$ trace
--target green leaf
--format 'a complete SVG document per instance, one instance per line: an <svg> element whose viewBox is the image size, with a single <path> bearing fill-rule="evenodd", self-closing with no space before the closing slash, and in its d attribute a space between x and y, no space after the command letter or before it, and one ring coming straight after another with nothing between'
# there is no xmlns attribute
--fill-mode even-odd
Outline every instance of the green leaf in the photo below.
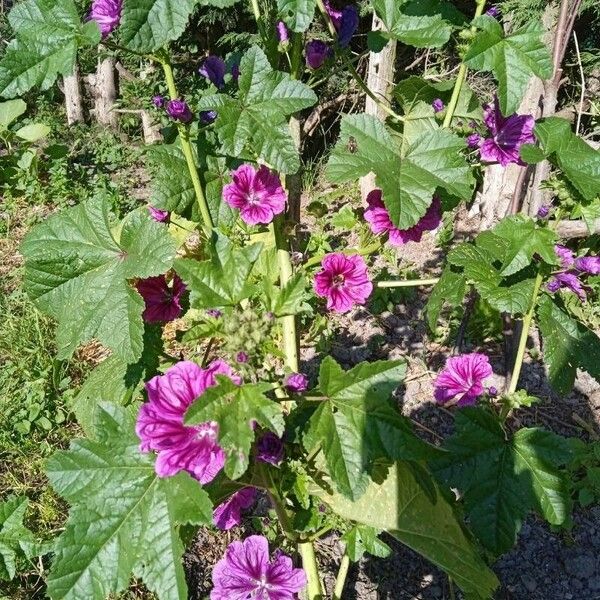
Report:
<svg viewBox="0 0 600 600"><path fill-rule="evenodd" d="M414 435L408 422L390 401L390 396L404 378L407 364L403 361L379 361L372 363L362 363L346 372L330 357L326 357L321 364L319 376L319 393L326 397L311 416L303 441L306 450L310 452L320 445L330 474L338 491L350 499L358 499L365 491L369 483L369 476L377 459L383 458L417 460L434 456L438 451Z"/></svg>
<svg viewBox="0 0 600 600"><path fill-rule="evenodd" d="M279 15L288 27L295 32L303 32L307 30L313 19L316 6L316 0L277 0L277 7Z"/></svg>
<svg viewBox="0 0 600 600"><path fill-rule="evenodd" d="M409 147L403 156L398 141L380 120L370 114L345 115L342 120L340 138L331 155L325 175L334 183L352 181L371 172L375 173L378 186L383 190L383 200L395 225L402 230L413 226L425 213L431 204L433 195L438 188L445 189L449 194L462 198L470 198L475 183L470 169L461 153L465 146L464 141L446 129L438 129L425 133ZM353 143L349 148L351 139Z"/></svg>
<svg viewBox="0 0 600 600"><path fill-rule="evenodd" d="M187 588L181 560L184 550L178 531L179 526L187 523L204 524L212 522L212 505L208 496L199 483L183 472L171 478L160 478L155 473L153 455L139 452L139 440L134 432L136 411L108 403L97 410L97 440L79 439L72 442L69 450L56 452L48 462L47 471L52 486L71 506L66 527L56 542L55 555L48 581L48 595L54 600L104 600L110 594L126 589L132 575L141 578L149 589L157 594L159 600L187 600Z"/></svg>
<svg viewBox="0 0 600 600"><path fill-rule="evenodd" d="M197 0L198 5L203 6L210 6L218 8L227 8L232 6L241 0Z"/></svg>
<svg viewBox="0 0 600 600"><path fill-rule="evenodd" d="M0 103L0 126L3 130L20 116L25 113L27 107L24 101L20 99L15 99Z"/></svg>
<svg viewBox="0 0 600 600"><path fill-rule="evenodd" d="M164 273L171 266L175 253L175 244L164 226L153 221L146 210L131 212L122 223L118 240L111 230L108 218L108 200L93 199L58 214L38 225L27 235L21 247L25 260L25 289L38 307L58 320L57 340L61 359L70 356L79 343L95 338L110 348L124 361L135 362L141 356L143 330L142 313L145 306L142 298L128 281L135 278L144 278Z"/></svg>
<svg viewBox="0 0 600 600"><path fill-rule="evenodd" d="M381 532L371 527L363 525L355 525L340 538L345 544L345 551L353 562L358 562L366 552L374 556L385 558L389 557L393 550L384 542L377 537Z"/></svg>
<svg viewBox="0 0 600 600"><path fill-rule="evenodd" d="M550 117L537 123L534 132L546 157L559 167L572 184L582 195L588 201L594 200L600 193L600 152L592 147L580 137L573 133L571 123L564 119L557 117Z"/></svg>
<svg viewBox="0 0 600 600"><path fill-rule="evenodd" d="M502 24L496 19L485 15L478 18L474 23L480 30L468 50L464 58L465 65L473 69L492 72L498 82L498 97L502 113L507 116L517 111L530 78L535 74L542 79L549 79L552 75L553 67L549 52L542 40L543 29L539 21L531 20L523 27L506 36Z"/></svg>
<svg viewBox="0 0 600 600"><path fill-rule="evenodd" d="M575 320L563 310L548 296L544 295L541 299L538 306L538 321L543 340L544 361L547 365L549 381L554 389L562 395L567 395L573 388L577 368L587 371L594 379L600 381L600 339L594 332Z"/></svg>
<svg viewBox="0 0 600 600"><path fill-rule="evenodd" d="M303 311L305 306L305 301L309 298L306 292L307 282L305 277L302 273L297 273L284 285L276 296L271 311L278 317L297 314Z"/></svg>
<svg viewBox="0 0 600 600"><path fill-rule="evenodd" d="M239 479L248 468L251 445L255 436L252 423L256 421L261 427L271 430L281 436L284 430L283 412L280 404L269 399L264 393L273 387L265 383L237 385L225 376L216 376L220 384L206 390L199 399L190 406L185 417L185 423L191 425L199 424L208 421L216 421L219 425L219 444L227 454L224 471L232 479Z"/></svg>
<svg viewBox="0 0 600 600"><path fill-rule="evenodd" d="M297 171L300 166L298 152L289 131L287 116L313 105L317 99L315 94L309 87L285 73L273 70L264 52L256 46L252 46L244 55L240 64L239 92L237 100L222 94L206 96L200 99L198 110L216 110L219 114L214 126L218 134L222 153L237 157L249 146L264 161L278 171L289 174Z"/></svg>
<svg viewBox="0 0 600 600"><path fill-rule="evenodd" d="M448 484L459 489L463 496L466 510L471 528L487 549L499 555L513 547L523 518L534 508L543 515L550 524L561 525L567 517L570 506L568 482L558 466L567 462L571 456L567 441L552 432L536 428L519 430L512 438L503 430L496 416L484 409L468 407L458 412L456 416L456 432L443 446L451 453L433 464L438 474Z"/></svg>
<svg viewBox="0 0 600 600"><path fill-rule="evenodd" d="M122 17L119 28L119 35L124 45L128 48L137 52L150 53L166 45L171 41L179 38L185 29L195 4L195 0L124 0L123 6Z"/></svg>
<svg viewBox="0 0 600 600"><path fill-rule="evenodd" d="M187 285L191 292L190 303L193 308L212 308L235 305L251 294L252 289L248 282L248 278L262 248L262 244L255 244L241 249L235 248L229 239L217 231L213 229L212 246L212 256L210 260L200 262L193 259L176 259L175 264L175 269Z"/></svg>
<svg viewBox="0 0 600 600"><path fill-rule="evenodd" d="M471 598L481 600L490 600L499 581L478 554L474 544L465 532L451 505L440 492L434 481L424 468L418 479L409 465L401 461L390 467L385 479L370 483L364 495L358 501L352 501L341 495L319 488L317 494L341 517L385 531L447 572L454 582Z"/></svg>
<svg viewBox="0 0 600 600"><path fill-rule="evenodd" d="M33 534L22 524L28 504L28 498L11 496L6 500L0 503L0 580L10 580L15 576L17 556L23 554L28 557L34 555L30 550L36 542Z"/></svg>
<svg viewBox="0 0 600 600"><path fill-rule="evenodd" d="M451 4L442 0L371 0L374 10L385 25L391 37L409 45L421 48L439 47L444 45L449 39L454 27L464 24L465 16Z"/></svg>
<svg viewBox="0 0 600 600"><path fill-rule="evenodd" d="M537 397L529 395L525 390L518 390L510 394L503 394L500 400L504 408L503 411L507 414L511 411L519 408L523 406L530 407L534 404L539 403L540 399Z"/></svg>
<svg viewBox="0 0 600 600"><path fill-rule="evenodd" d="M452 269L451 265L446 265L439 280L431 292L426 307L427 322L431 331L435 331L439 316L444 304L448 304L452 307L456 307L460 306L464 298L466 291L466 280L463 274Z"/></svg>
<svg viewBox="0 0 600 600"><path fill-rule="evenodd" d="M20 128L14 133L20 138L30 142L34 142L40 139L46 137L50 133L51 129L47 125L41 124L31 124Z"/></svg>
<svg viewBox="0 0 600 600"><path fill-rule="evenodd" d="M545 155L543 151L537 146L533 144L523 144L520 148L520 156L522 160L528 164L537 164L545 159Z"/></svg>

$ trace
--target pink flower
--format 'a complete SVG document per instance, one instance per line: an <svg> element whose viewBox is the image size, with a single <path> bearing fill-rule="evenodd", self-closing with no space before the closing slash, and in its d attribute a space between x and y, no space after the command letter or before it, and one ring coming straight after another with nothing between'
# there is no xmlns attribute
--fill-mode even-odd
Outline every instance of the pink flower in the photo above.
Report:
<svg viewBox="0 0 600 600"><path fill-rule="evenodd" d="M315 275L314 282L314 289L317 295L327 298L327 309L342 313L347 312L356 304L364 304L373 290L373 286L368 276L367 266L363 258L358 255L346 255L342 253L333 253L325 256L321 262L322 270Z"/></svg>
<svg viewBox="0 0 600 600"><path fill-rule="evenodd" d="M535 119L529 115L520 115L514 114L505 118L500 111L498 100L496 97L493 105L486 108L484 115L484 120L491 136L483 141L480 147L480 157L487 162L497 162L504 166L513 163L524 165L519 156L520 147L524 144L536 142L532 131L535 125Z"/></svg>
<svg viewBox="0 0 600 600"><path fill-rule="evenodd" d="M560 288L565 288L576 294L581 301L585 301L587 297L583 284L575 273L571 272L556 273L547 284L547 289L552 293L556 293Z"/></svg>
<svg viewBox="0 0 600 600"><path fill-rule="evenodd" d="M434 197L432 203L423 217L413 227L403 230L396 228L393 224L382 200L382 192L378 188L369 193L367 197L367 202L369 206L364 214L365 220L370 223L370 227L372 232L377 235L385 233L389 233L389 244L396 246L400 246L410 241L419 242L424 232L436 229L439 225L441 221L441 204L439 198Z"/></svg>
<svg viewBox="0 0 600 600"><path fill-rule="evenodd" d="M185 285L178 275L174 275L171 288L169 287L165 275L152 277L138 281L136 285L138 291L143 297L145 304L145 309L142 316L145 321L150 323L171 321L179 317L182 311L181 298L186 289Z"/></svg>
<svg viewBox="0 0 600 600"><path fill-rule="evenodd" d="M308 384L308 378L302 373L292 373L287 375L284 381L284 385L288 390L297 393L299 393L307 390Z"/></svg>
<svg viewBox="0 0 600 600"><path fill-rule="evenodd" d="M155 221L160 222L167 222L170 217L170 212L164 210L158 209L150 205L147 206L151 216Z"/></svg>
<svg viewBox="0 0 600 600"><path fill-rule="evenodd" d="M169 368L164 375L156 376L146 383L148 402L144 403L140 409L136 425L136 432L141 441L139 449L143 452L156 451L158 455L155 466L156 473L161 477L173 476L181 471L186 471L203 484L210 482L224 466L225 454L218 444L218 423L208 422L193 426L184 425L184 415L191 404L203 394L206 389L216 385L216 374L228 375L236 384L241 381L224 361L213 361L206 370L191 361L182 361Z"/></svg>
<svg viewBox="0 0 600 600"><path fill-rule="evenodd" d="M95 21L98 25L103 38L107 37L120 23L122 8L122 0L94 0L92 4L88 18Z"/></svg>
<svg viewBox="0 0 600 600"><path fill-rule="evenodd" d="M231 207L239 209L242 218L248 225L255 225L259 223L268 224L273 220L274 216L284 212L287 195L281 184L278 174L261 165L258 171L251 164L244 164L232 173L232 182L223 187L223 198Z"/></svg>
<svg viewBox="0 0 600 600"><path fill-rule="evenodd" d="M210 600L295 600L296 594L306 586L306 576L303 569L294 568L291 559L280 552L270 561L268 542L265 536L249 536L244 541L235 541L228 546L224 557L214 567L212 577L214 586L210 596Z"/></svg>
<svg viewBox="0 0 600 600"><path fill-rule="evenodd" d="M266 431L259 439L256 445L257 455L257 460L277 466L280 464L284 457L285 451L283 440L274 433L270 431Z"/></svg>
<svg viewBox="0 0 600 600"><path fill-rule="evenodd" d="M484 393L483 380L492 374L492 368L486 355L476 353L472 353L448 358L445 366L434 382L436 400L442 404L456 404L460 406L475 404L478 397Z"/></svg>
<svg viewBox="0 0 600 600"><path fill-rule="evenodd" d="M241 512L254 504L256 497L256 489L251 487L246 487L231 495L228 499L217 506L213 512L213 521L216 527L223 530L228 530L235 526L240 525L242 518Z"/></svg>
<svg viewBox="0 0 600 600"><path fill-rule="evenodd" d="M564 268L568 268L574 265L575 260L573 251L566 247L558 244L554 246L555 253L560 262L560 266Z"/></svg>

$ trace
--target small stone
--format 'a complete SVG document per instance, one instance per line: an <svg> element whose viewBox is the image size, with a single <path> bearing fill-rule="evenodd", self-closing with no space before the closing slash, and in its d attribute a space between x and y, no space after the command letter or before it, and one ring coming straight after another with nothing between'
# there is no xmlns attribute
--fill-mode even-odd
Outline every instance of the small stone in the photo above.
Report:
<svg viewBox="0 0 600 600"><path fill-rule="evenodd" d="M581 579L588 579L596 574L596 560L592 555L584 554L585 555L573 556L565 559L565 568L570 574Z"/></svg>
<svg viewBox="0 0 600 600"><path fill-rule="evenodd" d="M523 574L522 576L521 574L521 580L524 586L529 592L533 592L535 591L537 587L537 583L534 578L527 574Z"/></svg>

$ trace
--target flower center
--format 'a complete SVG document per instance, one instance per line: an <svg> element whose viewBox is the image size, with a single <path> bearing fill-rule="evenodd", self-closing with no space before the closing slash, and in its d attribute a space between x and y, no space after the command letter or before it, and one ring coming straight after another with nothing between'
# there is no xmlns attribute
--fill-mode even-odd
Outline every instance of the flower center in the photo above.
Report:
<svg viewBox="0 0 600 600"><path fill-rule="evenodd" d="M270 590L274 589L272 584L268 583L266 576L267 575L262 575L260 579L255 579L253 583L257 586L258 590Z"/></svg>
<svg viewBox="0 0 600 600"><path fill-rule="evenodd" d="M338 288L342 287L345 281L344 275L340 274L336 274L332 279L332 285L337 288Z"/></svg>
<svg viewBox="0 0 600 600"><path fill-rule="evenodd" d="M252 191L247 194L247 201L250 205L254 206L260 204L261 200L260 196L255 193L255 192Z"/></svg>

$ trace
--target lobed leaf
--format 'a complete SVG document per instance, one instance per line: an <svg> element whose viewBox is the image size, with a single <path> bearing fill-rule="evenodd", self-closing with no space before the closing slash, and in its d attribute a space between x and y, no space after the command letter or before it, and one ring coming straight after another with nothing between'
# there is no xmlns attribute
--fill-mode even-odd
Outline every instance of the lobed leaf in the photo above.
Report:
<svg viewBox="0 0 600 600"><path fill-rule="evenodd" d="M5 501L0 502L0 580L11 580L15 576L17 556L24 553L28 558L31 554L30 550L35 543L35 539L31 531L22 524L28 504L28 499L24 497L9 496Z"/></svg>

